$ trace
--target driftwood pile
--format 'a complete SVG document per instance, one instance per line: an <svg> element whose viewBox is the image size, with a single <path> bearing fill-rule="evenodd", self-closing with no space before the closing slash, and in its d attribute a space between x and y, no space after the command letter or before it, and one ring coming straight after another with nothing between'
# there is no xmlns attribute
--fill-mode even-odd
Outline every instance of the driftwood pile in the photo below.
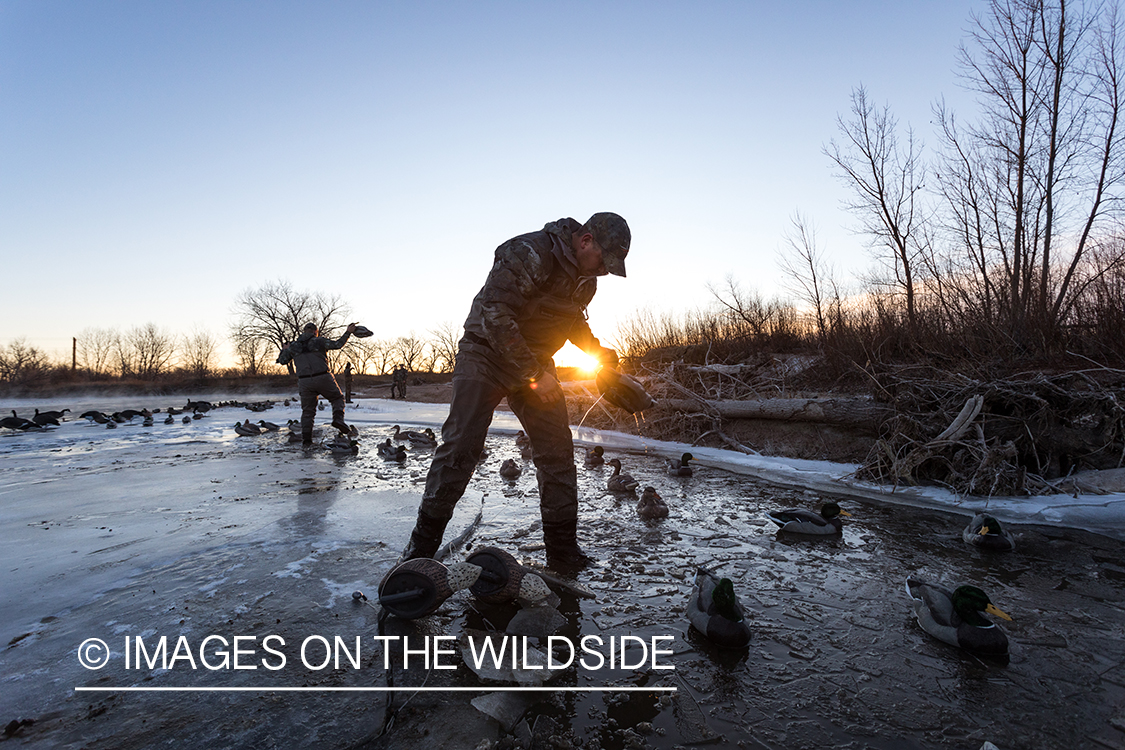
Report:
<svg viewBox="0 0 1125 750"><path fill-rule="evenodd" d="M1001 379L978 380L964 375L923 368L899 368L873 375L877 396L895 412L883 423L882 435L856 476L886 484L940 484L960 493L986 496L999 495L1045 494L1062 491L1060 480L1079 470L1119 468L1125 458L1125 373L1103 369L1052 374L1032 373Z"/></svg>
<svg viewBox="0 0 1125 750"><path fill-rule="evenodd" d="M630 370L657 401L656 407L634 417L597 401L598 394L585 388L585 398L571 399L571 423L603 429L621 430L656 438L696 444L713 444L747 453L758 453L754 448L743 444L729 433L727 427L733 420L771 420L849 426L866 425L868 429L893 415L892 409L869 398L848 396L810 398L793 389L793 383L811 360L805 358L779 359L766 356L751 363L699 365L680 362L641 362Z"/></svg>
<svg viewBox="0 0 1125 750"><path fill-rule="evenodd" d="M572 423L694 444L717 445L749 453L757 452L735 438L735 420L773 420L841 426L879 436L856 476L888 485L938 484L959 493L985 496L1039 494L1067 491L1066 477L1078 471L1112 469L1125 465L1125 371L1100 368L1049 374L1041 372L982 378L925 367L885 367L878 371L864 370L871 394L810 397L793 386L811 387L803 373L815 365L810 358L777 359L763 356L760 361L740 364L692 364L666 361L636 363L632 370L658 402L656 407L634 417L598 401L598 394L587 389L585 398L571 399Z"/></svg>

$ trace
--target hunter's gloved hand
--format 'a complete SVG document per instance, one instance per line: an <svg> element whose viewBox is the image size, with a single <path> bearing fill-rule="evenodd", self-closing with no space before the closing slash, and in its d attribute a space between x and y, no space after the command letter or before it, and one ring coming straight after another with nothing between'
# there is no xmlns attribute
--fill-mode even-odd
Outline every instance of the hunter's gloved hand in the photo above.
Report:
<svg viewBox="0 0 1125 750"><path fill-rule="evenodd" d="M540 377L530 383L528 387L532 394L534 400L538 400L541 405L545 407L553 405L563 398L563 392L556 378L551 373L543 373Z"/></svg>
<svg viewBox="0 0 1125 750"><path fill-rule="evenodd" d="M616 351L610 348L602 347L601 352L594 356L602 365L617 369L619 365L619 357Z"/></svg>

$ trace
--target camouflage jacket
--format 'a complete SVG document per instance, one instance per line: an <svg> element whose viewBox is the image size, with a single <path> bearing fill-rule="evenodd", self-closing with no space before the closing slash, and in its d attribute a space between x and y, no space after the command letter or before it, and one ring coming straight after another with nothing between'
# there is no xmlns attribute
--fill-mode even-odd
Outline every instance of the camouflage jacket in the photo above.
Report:
<svg viewBox="0 0 1125 750"><path fill-rule="evenodd" d="M310 332L304 332L294 341L281 351L276 361L280 364L287 364L292 361L298 378L320 375L329 372L327 351L342 348L350 337L350 333L346 332L338 339L334 340L314 335Z"/></svg>
<svg viewBox="0 0 1125 750"><path fill-rule="evenodd" d="M584 351L595 353L602 349L598 339L593 336L586 319L586 308L596 293L596 277L580 276L570 236L583 225L573 219L565 218L546 225L543 230L518 236L500 245L495 252L493 266L483 287L475 298L464 326L465 334L459 345L461 350L480 354L491 364L495 374L511 388L526 384L551 368L551 358L569 340Z"/></svg>

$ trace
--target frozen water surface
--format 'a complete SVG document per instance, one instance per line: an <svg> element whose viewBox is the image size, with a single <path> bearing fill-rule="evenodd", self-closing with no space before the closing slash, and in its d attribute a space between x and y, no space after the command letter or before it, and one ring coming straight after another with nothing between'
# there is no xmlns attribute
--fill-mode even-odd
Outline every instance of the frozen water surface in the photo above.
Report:
<svg viewBox="0 0 1125 750"><path fill-rule="evenodd" d="M508 736L514 746L671 747L700 743L749 748L978 748L988 739L1001 748L1125 747L1125 554L1120 496L992 501L990 508L1017 531L1017 552L998 555L967 547L959 537L968 515L983 502L920 489L891 496L846 481L848 466L743 456L691 447L701 465L692 479L666 476L661 460L688 447L577 429L580 444L600 443L645 485L656 486L672 510L664 521L640 521L633 498L604 491L610 468L579 465L581 541L604 565L579 577L597 599L562 596L563 636L671 636L673 670L564 670L547 684L558 687L677 687L676 693L606 691L497 694L445 690L489 687L463 664L452 670L386 668L373 635L430 636L503 628L517 609L482 605L460 592L422 621L385 620L350 593L359 589L372 596L407 539L431 452L413 450L404 466L380 460L374 449L395 424L440 427L445 407L365 399L348 412L361 431L361 453L342 457L290 447L284 432L237 438L231 426L246 418L285 423L298 409L281 406L260 414L225 407L189 424L127 424L113 430L78 419L46 432L0 434L0 517L4 522L0 721L35 719L7 741L45 747L467 747ZM448 534L465 530L484 507L468 549L493 543L530 562L543 560L534 472L510 439L519 424L499 412L483 460ZM915 624L902 584L908 574L947 584L974 582L1010 615L1011 663L985 662L930 638ZM696 566L707 565L730 577L750 616L754 640L743 652L723 652L688 627L684 610ZM185 658L166 669L125 669L125 637L180 639L196 648L208 635L243 638L243 669L192 669ZM852 513L840 538L805 540L777 536L765 513L790 506L817 508L830 494ZM434 692L75 692L75 686L194 687L389 687L443 688ZM362 664L312 670L299 663L299 645L310 636L363 640ZM8 402L0 411L70 407L72 420L86 408L181 406L184 399L143 397L82 403ZM112 651L107 667L93 672L79 665L79 643L102 638ZM287 666L271 671L261 642L270 634L284 639ZM526 467L520 479L506 481L496 472L506 457Z"/></svg>

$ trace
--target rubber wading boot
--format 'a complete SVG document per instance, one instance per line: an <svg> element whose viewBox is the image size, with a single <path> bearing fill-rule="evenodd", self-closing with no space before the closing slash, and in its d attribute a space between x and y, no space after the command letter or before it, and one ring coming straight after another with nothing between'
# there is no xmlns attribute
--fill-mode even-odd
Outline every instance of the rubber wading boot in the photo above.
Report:
<svg viewBox="0 0 1125 750"><path fill-rule="evenodd" d="M433 558L440 546L449 519L436 519L419 510L416 523L407 546L402 555L402 561L420 558Z"/></svg>
<svg viewBox="0 0 1125 750"><path fill-rule="evenodd" d="M596 561L582 551L577 542L577 519L571 521L543 523L544 539L546 547L547 566L557 572L565 574L571 574L588 567L597 565Z"/></svg>
<svg viewBox="0 0 1125 750"><path fill-rule="evenodd" d="M339 431L345 434L350 434L351 428L345 422L342 416L340 417L335 417L330 425Z"/></svg>
<svg viewBox="0 0 1125 750"><path fill-rule="evenodd" d="M312 429L310 428L306 430L304 428L302 431L302 448L310 448L312 445Z"/></svg>

